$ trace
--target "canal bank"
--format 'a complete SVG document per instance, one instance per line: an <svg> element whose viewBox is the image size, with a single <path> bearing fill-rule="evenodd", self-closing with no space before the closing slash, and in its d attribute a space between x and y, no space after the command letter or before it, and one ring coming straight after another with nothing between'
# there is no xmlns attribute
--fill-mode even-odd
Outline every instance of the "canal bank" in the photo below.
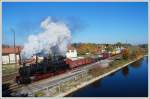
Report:
<svg viewBox="0 0 150 99"><path fill-rule="evenodd" d="M86 86L92 84L90 83L94 83L94 82L103 78L121 69L136 61L137 61L142 58L144 57L143 55L143 57L139 57L138 59L131 61L121 66L117 67L117 68L110 71L106 73L92 79L87 82L83 82L83 83L73 88L67 92L62 93L56 96L67 96L67 95L76 91Z"/></svg>

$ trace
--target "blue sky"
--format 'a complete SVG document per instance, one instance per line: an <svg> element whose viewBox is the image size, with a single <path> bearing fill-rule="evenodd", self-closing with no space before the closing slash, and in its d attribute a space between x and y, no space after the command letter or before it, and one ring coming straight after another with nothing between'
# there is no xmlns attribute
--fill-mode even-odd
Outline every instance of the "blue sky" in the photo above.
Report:
<svg viewBox="0 0 150 99"><path fill-rule="evenodd" d="M147 43L148 41L148 7L146 2L132 3L134 2L118 3L107 3L103 2L95 3L85 3L81 2L71 3L62 2L56 3L57 2L49 3L41 3L43 2L35 3L32 2L28 3L17 3L13 2L15 3L3 3L2 14L3 19L2 23L3 35L3 43L8 44L13 44L13 37L11 29L12 27L15 31L16 35L16 44L23 45L26 41L27 43L27 39L30 34L35 34L40 33L38 32L42 30L40 28L40 24L46 17L51 16L55 21L59 20L64 22L68 25L71 30L72 34L72 42L77 42L100 43L113 43L120 42L124 43L127 41L128 43L135 44Z"/></svg>

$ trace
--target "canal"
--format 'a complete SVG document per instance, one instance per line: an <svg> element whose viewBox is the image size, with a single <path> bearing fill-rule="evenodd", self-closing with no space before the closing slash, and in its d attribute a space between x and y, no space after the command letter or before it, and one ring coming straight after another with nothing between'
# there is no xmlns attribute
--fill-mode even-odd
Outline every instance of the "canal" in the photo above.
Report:
<svg viewBox="0 0 150 99"><path fill-rule="evenodd" d="M68 95L70 97L147 97L148 95L148 57L144 57L144 58L137 61L131 64L116 72L93 83L79 90Z"/></svg>

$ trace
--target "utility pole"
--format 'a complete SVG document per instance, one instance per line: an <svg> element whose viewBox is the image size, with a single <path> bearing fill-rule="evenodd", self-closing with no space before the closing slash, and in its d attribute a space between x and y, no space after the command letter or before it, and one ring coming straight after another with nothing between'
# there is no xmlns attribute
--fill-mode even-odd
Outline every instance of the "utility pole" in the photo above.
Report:
<svg viewBox="0 0 150 99"><path fill-rule="evenodd" d="M11 30L13 33L14 44L14 48L15 60L16 65L17 63L16 53L16 49L15 38L15 33L14 29L11 29Z"/></svg>

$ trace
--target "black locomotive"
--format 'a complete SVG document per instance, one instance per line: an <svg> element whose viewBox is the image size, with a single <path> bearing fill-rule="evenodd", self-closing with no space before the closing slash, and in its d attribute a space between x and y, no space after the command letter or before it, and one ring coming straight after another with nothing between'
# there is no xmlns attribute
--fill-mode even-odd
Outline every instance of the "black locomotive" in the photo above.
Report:
<svg viewBox="0 0 150 99"><path fill-rule="evenodd" d="M31 63L28 67L25 62L24 64L23 62L23 67L20 67L19 70L19 76L16 77L16 82L19 84L28 84L32 82L32 81L36 81L38 78L35 77L41 77L42 74L43 78L44 78L43 74L44 75L50 76L50 75L47 74L51 74L51 76L58 74L56 73L59 71L63 71L68 69L70 67L68 66L70 65L66 64L65 59L66 58L62 56L58 56L52 59L47 57L44 57L43 61L39 63L37 62L38 60L36 56L36 63L32 64Z"/></svg>

